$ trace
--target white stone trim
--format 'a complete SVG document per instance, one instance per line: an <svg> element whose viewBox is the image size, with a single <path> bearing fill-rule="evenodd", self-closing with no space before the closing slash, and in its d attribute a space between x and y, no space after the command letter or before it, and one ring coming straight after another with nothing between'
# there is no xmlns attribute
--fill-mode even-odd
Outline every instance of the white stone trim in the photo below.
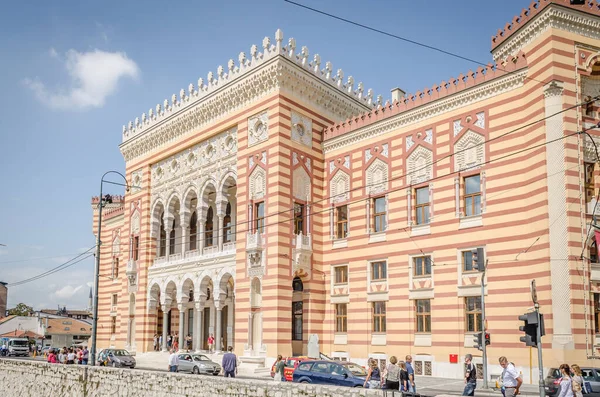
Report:
<svg viewBox="0 0 600 397"><path fill-rule="evenodd" d="M348 246L348 242L346 238L342 239L334 239L332 243L332 249L347 248Z"/></svg>
<svg viewBox="0 0 600 397"><path fill-rule="evenodd" d="M335 333L334 336L334 340L333 344L336 345L346 345L348 342L348 337L347 333Z"/></svg>
<svg viewBox="0 0 600 397"><path fill-rule="evenodd" d="M431 333L415 333L414 336L414 346L417 347L428 347L432 346L432 337Z"/></svg>
<svg viewBox="0 0 600 397"><path fill-rule="evenodd" d="M335 150L341 149L360 142L373 139L404 127L417 124L421 122L452 111L502 94L522 86L529 70L525 69L512 73L449 96L432 102L381 121L333 138L323 142L323 150L325 154Z"/></svg>
<svg viewBox="0 0 600 397"><path fill-rule="evenodd" d="M373 333L371 336L371 345L376 346L386 346L387 344L387 335L384 333ZM377 358L383 356L382 358L387 359L387 355L383 354L373 354L373 353L368 356L371 358Z"/></svg>
<svg viewBox="0 0 600 397"><path fill-rule="evenodd" d="M496 62L501 61L512 55L515 55L529 44L540 37L543 33L549 29L559 29L580 36L591 38L596 40L600 39L600 21L597 16L590 15L579 11L551 4L538 15L531 20L526 22L524 26L513 24L513 29L517 28L518 30L502 43L492 50L492 56ZM504 34L511 34L510 30Z"/></svg>

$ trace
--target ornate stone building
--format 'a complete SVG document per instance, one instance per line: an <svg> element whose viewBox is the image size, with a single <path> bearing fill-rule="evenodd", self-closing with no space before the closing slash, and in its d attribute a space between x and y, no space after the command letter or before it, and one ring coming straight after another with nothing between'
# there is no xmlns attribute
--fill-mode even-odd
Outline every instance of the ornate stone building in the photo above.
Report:
<svg viewBox="0 0 600 397"><path fill-rule="evenodd" d="M488 350L491 376L498 375L497 356L507 355L522 369L525 379L536 378L537 365L529 363L529 351L520 340L518 316L531 308L530 281L535 278L546 323L545 366L566 362L589 366L599 354L600 269L595 242L587 230L596 206L597 157L590 138L575 132L599 122L596 98L600 93L600 12L598 4L573 7L568 0L539 0L492 37L493 63L413 94L392 89L392 101L384 103L349 76L290 39L285 42L281 31L229 62L124 126L121 148L132 190L104 209L102 243L99 315L99 345L122 346L139 352L151 350L154 333L192 334L194 349L206 348L207 335L215 334L218 349L231 345L244 357L274 358L277 354L306 354L309 335L318 334L321 351L331 356L363 363L369 356L384 362L391 355L413 354L417 374L462 377L462 367L452 357L472 353L480 365L482 356L472 347L473 333L481 331L481 275L474 266L471 250L483 247L488 261L485 290L487 327L493 338Z"/></svg>

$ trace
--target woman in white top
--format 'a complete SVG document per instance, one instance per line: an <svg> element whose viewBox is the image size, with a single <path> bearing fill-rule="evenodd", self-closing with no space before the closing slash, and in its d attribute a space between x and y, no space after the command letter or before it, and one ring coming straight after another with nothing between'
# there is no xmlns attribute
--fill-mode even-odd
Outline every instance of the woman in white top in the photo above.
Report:
<svg viewBox="0 0 600 397"><path fill-rule="evenodd" d="M572 388L575 396L578 397L583 397L583 394L584 380L582 376L582 372L580 367L576 364L573 364L571 367L573 374L574 374L572 378Z"/></svg>
<svg viewBox="0 0 600 397"><path fill-rule="evenodd" d="M560 372L562 376L560 383L560 393L558 397L574 397L572 385L572 381L570 373L571 373L570 368L568 364L562 364L559 368Z"/></svg>

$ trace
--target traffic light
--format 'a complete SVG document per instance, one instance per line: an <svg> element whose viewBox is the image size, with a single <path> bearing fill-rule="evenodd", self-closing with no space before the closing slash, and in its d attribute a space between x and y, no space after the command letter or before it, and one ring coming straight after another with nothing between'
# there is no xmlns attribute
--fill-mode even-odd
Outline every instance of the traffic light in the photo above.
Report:
<svg viewBox="0 0 600 397"><path fill-rule="evenodd" d="M482 248L478 248L474 250L472 250L472 257L473 269L476 269L482 272L484 271L485 267L485 260L484 249Z"/></svg>
<svg viewBox="0 0 600 397"><path fill-rule="evenodd" d="M491 337L489 332L485 332L485 346L490 345L491 341Z"/></svg>
<svg viewBox="0 0 600 397"><path fill-rule="evenodd" d="M478 332L478 333L473 334L473 343L474 343L473 347L478 349L482 351L483 350L482 343L482 332Z"/></svg>
<svg viewBox="0 0 600 397"><path fill-rule="evenodd" d="M520 326L519 329L520 331L525 332L525 336L520 337L520 341L525 343L527 346L538 347L538 343L542 343L538 340L537 333L540 326L540 334L541 336L545 335L545 330L543 316L541 313L539 316L539 323L538 320L538 311L528 313L519 316L519 320L524 322L524 325Z"/></svg>

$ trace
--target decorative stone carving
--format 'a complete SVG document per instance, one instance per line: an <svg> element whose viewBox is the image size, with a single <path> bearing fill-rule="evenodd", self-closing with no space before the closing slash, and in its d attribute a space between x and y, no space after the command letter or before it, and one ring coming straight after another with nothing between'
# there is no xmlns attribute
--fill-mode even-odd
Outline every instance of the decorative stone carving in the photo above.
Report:
<svg viewBox="0 0 600 397"><path fill-rule="evenodd" d="M302 167L297 167L293 172L293 193L294 197L298 199L305 200L309 197L311 197L311 182L310 177L307 173Z"/></svg>
<svg viewBox="0 0 600 397"><path fill-rule="evenodd" d="M293 165L297 165L298 163L298 156L296 152L293 152L292 158L293 162Z"/></svg>
<svg viewBox="0 0 600 397"><path fill-rule="evenodd" d="M257 115L248 118L248 146L252 146L268 139L268 112L265 111Z"/></svg>
<svg viewBox="0 0 600 397"><path fill-rule="evenodd" d="M266 171L261 167L257 166L252 173L249 178L250 192L250 197L253 199L259 199L263 198L266 194Z"/></svg>
<svg viewBox="0 0 600 397"><path fill-rule="evenodd" d="M455 137L459 134L462 130L461 120L459 119L460 120L455 120L453 123L453 133Z"/></svg>
<svg viewBox="0 0 600 397"><path fill-rule="evenodd" d="M291 113L291 140L297 142L312 148L312 121L310 118L292 110Z"/></svg>
<svg viewBox="0 0 600 397"><path fill-rule="evenodd" d="M406 150L407 151L411 149L414 145L414 141L412 135L410 135L405 138Z"/></svg>
<svg viewBox="0 0 600 397"><path fill-rule="evenodd" d="M377 194L386 191L388 188L388 164L379 159L375 159L369 167L366 172L366 194Z"/></svg>
<svg viewBox="0 0 600 397"><path fill-rule="evenodd" d="M132 195L133 194L137 193L143 188L142 183L142 179L143 171L140 167L140 169L133 171L131 175L130 186L130 190Z"/></svg>
<svg viewBox="0 0 600 397"><path fill-rule="evenodd" d="M429 180L433 177L433 156L432 151L422 146L418 146L407 158L407 168L409 176L409 184L417 184Z"/></svg>
<svg viewBox="0 0 600 397"><path fill-rule="evenodd" d="M433 133L432 129L429 129L425 131L426 135L425 139L424 137L424 142L431 144L433 144Z"/></svg>
<svg viewBox="0 0 600 397"><path fill-rule="evenodd" d="M334 171L335 167L335 163L333 160L329 162L329 172L332 173Z"/></svg>
<svg viewBox="0 0 600 397"><path fill-rule="evenodd" d="M366 149L365 152L365 163L368 163L372 157L373 157L370 149Z"/></svg>
<svg viewBox="0 0 600 397"><path fill-rule="evenodd" d="M345 168L350 169L350 156L348 155L344 157L344 167L347 167Z"/></svg>
<svg viewBox="0 0 600 397"><path fill-rule="evenodd" d="M261 154L261 161L265 166L267 163L267 155L266 151L263 151Z"/></svg>
<svg viewBox="0 0 600 397"><path fill-rule="evenodd" d="M131 233L135 235L139 235L140 231L140 215L138 211L135 211L135 212L131 219Z"/></svg>
<svg viewBox="0 0 600 397"><path fill-rule="evenodd" d="M349 199L349 195L350 179L348 174L341 170L338 170L334 177L330 180L330 199L332 203L335 203L345 201Z"/></svg>
<svg viewBox="0 0 600 397"><path fill-rule="evenodd" d="M481 135L470 130L469 130L454 144L454 164L455 170L462 170L480 167L485 161L485 143L484 145L485 138Z"/></svg>
<svg viewBox="0 0 600 397"><path fill-rule="evenodd" d="M476 126L483 129L485 128L485 112L480 112L476 114L477 121L473 124Z"/></svg>
<svg viewBox="0 0 600 397"><path fill-rule="evenodd" d="M389 157L389 144L386 143L382 145L382 150L381 154L385 157Z"/></svg>

